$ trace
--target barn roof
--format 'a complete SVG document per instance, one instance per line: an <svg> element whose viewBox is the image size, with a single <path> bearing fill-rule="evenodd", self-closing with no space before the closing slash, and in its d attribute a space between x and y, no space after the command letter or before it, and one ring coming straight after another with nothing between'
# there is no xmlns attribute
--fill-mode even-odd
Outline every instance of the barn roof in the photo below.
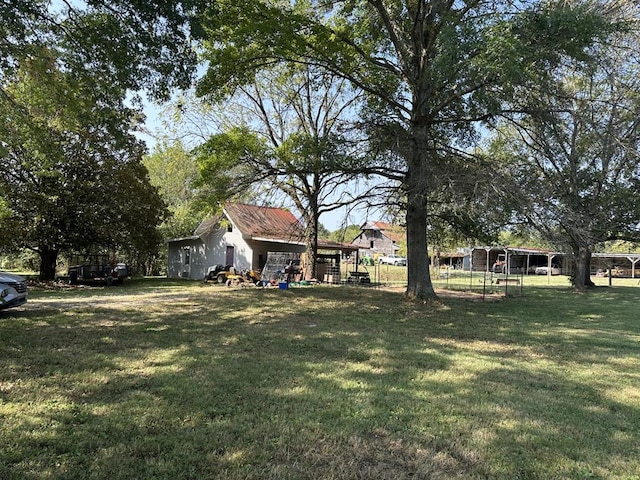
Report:
<svg viewBox="0 0 640 480"><path fill-rule="evenodd" d="M367 221L361 228L361 230L378 230L385 236L394 242L398 243L405 240L406 235L404 230L400 227L386 222L378 221Z"/></svg>

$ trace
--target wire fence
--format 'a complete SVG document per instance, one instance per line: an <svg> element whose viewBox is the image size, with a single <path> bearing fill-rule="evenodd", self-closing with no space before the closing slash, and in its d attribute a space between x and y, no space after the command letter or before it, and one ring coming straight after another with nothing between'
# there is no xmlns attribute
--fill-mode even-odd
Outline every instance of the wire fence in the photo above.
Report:
<svg viewBox="0 0 640 480"><path fill-rule="evenodd" d="M488 295L498 294L509 295L522 295L525 282L523 274L519 273L508 274L451 269L432 267L430 271L431 280L434 288L458 291L472 292L477 294ZM359 266L356 270L353 265L344 265L342 273L342 279L356 278L355 283L368 286L378 286L407 287L407 268L402 266L383 265ZM365 277L368 281L362 281Z"/></svg>
<svg viewBox="0 0 640 480"><path fill-rule="evenodd" d="M446 270L431 268L431 275L432 282L435 288L440 288L448 290L463 291L478 293L485 295L499 294L510 295L518 295L523 293L525 282L524 275L520 273L505 274L501 273L455 270Z"/></svg>

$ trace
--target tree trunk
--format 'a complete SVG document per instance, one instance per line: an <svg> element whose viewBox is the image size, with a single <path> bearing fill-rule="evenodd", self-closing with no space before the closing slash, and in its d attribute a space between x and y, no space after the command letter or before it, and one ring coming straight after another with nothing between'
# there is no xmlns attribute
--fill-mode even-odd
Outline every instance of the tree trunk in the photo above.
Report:
<svg viewBox="0 0 640 480"><path fill-rule="evenodd" d="M590 277L590 273L591 251L589 247L585 246L578 246L574 251L576 262L576 268L574 280L574 288L579 291L584 291L595 286Z"/></svg>
<svg viewBox="0 0 640 480"><path fill-rule="evenodd" d="M305 224L305 260L303 264L302 275L303 280L310 280L317 277L318 273L318 219L319 217L317 196L309 195L309 203L305 209L301 203L297 205L298 209L303 212L302 216Z"/></svg>
<svg viewBox="0 0 640 480"><path fill-rule="evenodd" d="M306 260L304 264L303 279L308 280L317 278L317 261L318 239L318 219L317 208L311 207L313 211L308 217L307 220L306 243Z"/></svg>
<svg viewBox="0 0 640 480"><path fill-rule="evenodd" d="M50 281L55 280L58 251L58 250L47 247L44 247L39 250L40 264L39 279L43 281Z"/></svg>
<svg viewBox="0 0 640 480"><path fill-rule="evenodd" d="M412 162L409 162L406 179L407 191L406 223L407 241L407 284L406 296L411 299L433 300L437 298L430 278L428 249L427 244L427 216L426 173L424 169L424 163L420 151L419 144L415 144Z"/></svg>

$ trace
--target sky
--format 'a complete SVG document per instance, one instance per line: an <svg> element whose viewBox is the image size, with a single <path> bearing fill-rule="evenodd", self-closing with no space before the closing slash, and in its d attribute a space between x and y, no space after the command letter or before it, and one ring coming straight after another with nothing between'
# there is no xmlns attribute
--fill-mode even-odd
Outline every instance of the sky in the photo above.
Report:
<svg viewBox="0 0 640 480"><path fill-rule="evenodd" d="M381 216L372 217L364 209L354 209L348 212L346 208L342 208L335 211L322 214L320 221L325 228L332 232L343 228L349 225L362 225L368 221L384 220ZM150 133L137 132L136 135L146 142L149 153L152 153L156 145L157 139L162 137L168 134L163 127L161 116L164 106L144 100L143 105L143 110L146 117L145 126L145 130Z"/></svg>

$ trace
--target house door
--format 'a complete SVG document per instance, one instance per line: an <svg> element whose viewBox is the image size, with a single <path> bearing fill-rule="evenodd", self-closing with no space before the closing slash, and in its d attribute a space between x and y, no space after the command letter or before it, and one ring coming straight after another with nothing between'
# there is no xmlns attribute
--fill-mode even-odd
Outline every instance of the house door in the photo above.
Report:
<svg viewBox="0 0 640 480"><path fill-rule="evenodd" d="M227 246L226 249L226 256L225 265L234 265L234 247L232 246Z"/></svg>
<svg viewBox="0 0 640 480"><path fill-rule="evenodd" d="M191 257L190 259L191 255L190 256L191 251L190 247L184 247L183 250L183 268L182 277L185 278L190 278L191 262L190 263Z"/></svg>

